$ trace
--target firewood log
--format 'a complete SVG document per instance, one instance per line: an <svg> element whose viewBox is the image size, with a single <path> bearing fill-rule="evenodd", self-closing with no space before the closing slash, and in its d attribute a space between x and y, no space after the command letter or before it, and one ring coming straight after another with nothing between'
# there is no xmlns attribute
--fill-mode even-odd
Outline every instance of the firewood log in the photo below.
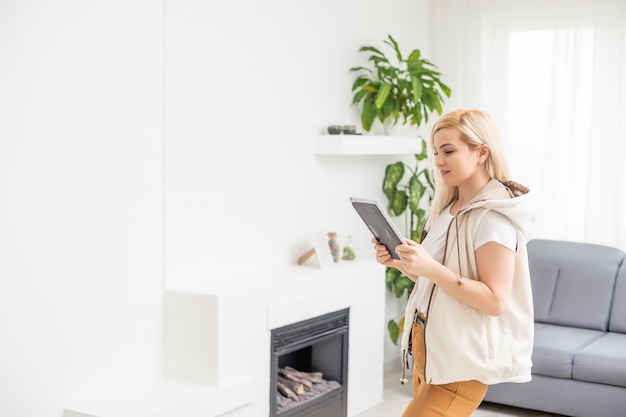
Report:
<svg viewBox="0 0 626 417"><path fill-rule="evenodd" d="M291 390L298 395L303 394L304 392L304 386L302 383L290 380L286 378L278 376L277 381Z"/></svg>
<svg viewBox="0 0 626 417"><path fill-rule="evenodd" d="M319 372L303 372L287 366L283 368L284 371L303 379L306 379L314 383L318 383L323 381L323 373Z"/></svg>
<svg viewBox="0 0 626 417"><path fill-rule="evenodd" d="M277 387L278 389L283 395L296 401L298 401L298 397L296 393L283 384L279 382L277 382Z"/></svg>
<svg viewBox="0 0 626 417"><path fill-rule="evenodd" d="M298 377L293 374L283 370L284 369L279 369L279 375L281 375L287 379L296 382L303 384L306 390L310 390L312 387L313 383L309 380L302 378Z"/></svg>

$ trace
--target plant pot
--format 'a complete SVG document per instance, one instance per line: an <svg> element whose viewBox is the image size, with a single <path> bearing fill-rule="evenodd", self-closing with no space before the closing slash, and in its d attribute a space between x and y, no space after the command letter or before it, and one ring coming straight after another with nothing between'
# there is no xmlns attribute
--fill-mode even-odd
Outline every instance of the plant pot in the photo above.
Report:
<svg viewBox="0 0 626 417"><path fill-rule="evenodd" d="M382 123L382 127L383 135L388 136L402 136L407 137L413 136L418 137L418 130L416 126L407 124L403 125L399 123L393 125L390 123Z"/></svg>

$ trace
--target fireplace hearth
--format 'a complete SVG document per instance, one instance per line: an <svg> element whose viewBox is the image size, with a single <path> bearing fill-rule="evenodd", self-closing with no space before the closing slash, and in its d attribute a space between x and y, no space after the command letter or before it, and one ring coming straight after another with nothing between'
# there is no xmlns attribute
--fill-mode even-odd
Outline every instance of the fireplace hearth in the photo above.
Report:
<svg viewBox="0 0 626 417"><path fill-rule="evenodd" d="M348 336L349 326L349 309L345 309L271 330L271 371L270 394L270 417L347 417Z"/></svg>

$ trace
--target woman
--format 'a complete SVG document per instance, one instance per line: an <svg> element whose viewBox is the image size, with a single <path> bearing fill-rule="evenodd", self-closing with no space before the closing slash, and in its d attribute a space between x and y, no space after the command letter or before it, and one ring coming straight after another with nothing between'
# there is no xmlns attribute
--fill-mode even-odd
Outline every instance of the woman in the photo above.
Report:
<svg viewBox="0 0 626 417"><path fill-rule="evenodd" d="M530 380L531 357L533 342L533 308L526 248L526 225L531 218L525 207L528 189L509 180L495 125L487 113L474 109L461 109L444 115L434 125L430 140L436 169L434 197L421 245L411 240L394 248L401 260L392 259L387 248L374 239L377 261L386 266L394 267L416 282L407 306L402 341L403 373L408 366L408 355L413 354L413 397L402 417L447 416L471 416L484 398L488 385L505 382L526 382Z"/></svg>

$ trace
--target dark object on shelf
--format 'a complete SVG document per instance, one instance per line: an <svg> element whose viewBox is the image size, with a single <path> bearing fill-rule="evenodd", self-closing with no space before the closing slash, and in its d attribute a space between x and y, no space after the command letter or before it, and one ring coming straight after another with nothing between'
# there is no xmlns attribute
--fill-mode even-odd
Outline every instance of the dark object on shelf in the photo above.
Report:
<svg viewBox="0 0 626 417"><path fill-rule="evenodd" d="M327 130L329 134L341 134L342 130L342 126L336 125L329 125L327 128Z"/></svg>
<svg viewBox="0 0 626 417"><path fill-rule="evenodd" d="M356 132L356 127L353 125L345 125L341 127L341 132L344 134L355 134Z"/></svg>

